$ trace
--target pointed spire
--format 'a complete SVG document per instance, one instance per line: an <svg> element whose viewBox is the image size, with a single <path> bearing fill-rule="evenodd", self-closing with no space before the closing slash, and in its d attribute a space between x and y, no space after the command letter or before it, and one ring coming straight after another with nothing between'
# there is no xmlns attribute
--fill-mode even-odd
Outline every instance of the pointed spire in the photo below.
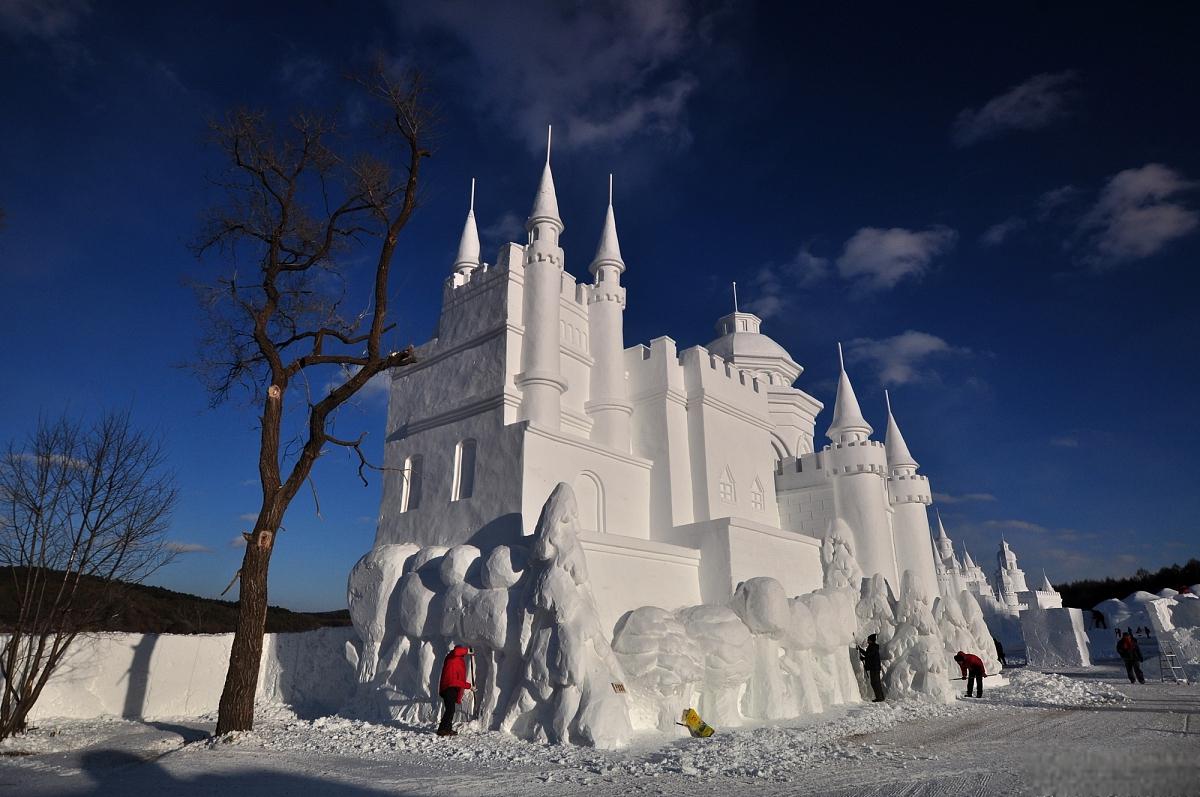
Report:
<svg viewBox="0 0 1200 797"><path fill-rule="evenodd" d="M560 218L553 178L550 165L550 159L551 128L548 128L546 160L531 212L525 226L527 231L531 231L536 224L542 222L548 222L556 226L561 231L564 227Z"/></svg>
<svg viewBox="0 0 1200 797"><path fill-rule="evenodd" d="M1052 592L1056 591L1055 589L1049 580L1044 570L1043 571L1043 582L1041 590L1047 592Z"/></svg>
<svg viewBox="0 0 1200 797"><path fill-rule="evenodd" d="M885 389L885 400L887 405L888 421L885 437L885 446L888 464L891 468L900 467L909 467L916 469L918 464L912 456L900 431L893 415L888 392Z"/></svg>
<svg viewBox="0 0 1200 797"><path fill-rule="evenodd" d="M949 540L948 535L947 535L940 515L940 511L935 511L937 522L937 528L938 530L937 539L940 540L944 539Z"/></svg>
<svg viewBox="0 0 1200 797"><path fill-rule="evenodd" d="M453 267L453 271L457 273L469 273L479 266L481 262L481 253L479 236L473 211L475 188L475 179L472 177L469 208Z"/></svg>
<svg viewBox="0 0 1200 797"><path fill-rule="evenodd" d="M734 309L735 314L739 313L736 281L733 281L732 284L733 303Z"/></svg>
<svg viewBox="0 0 1200 797"><path fill-rule="evenodd" d="M600 240L595 257L589 269L594 276L602 265L608 265L615 266L620 274L625 271L625 265L622 258L616 229L615 218L612 202L612 174L609 178L609 200Z"/></svg>
<svg viewBox="0 0 1200 797"><path fill-rule="evenodd" d="M871 434L873 429L863 416L856 396L845 369L841 342L838 346L840 373L832 422L827 432L829 438L837 442L842 434L849 432L858 432L865 438Z"/></svg>
<svg viewBox="0 0 1200 797"><path fill-rule="evenodd" d="M964 559L963 563L965 569L974 569L976 566L969 553L969 551L964 543L963 551L964 549Z"/></svg>

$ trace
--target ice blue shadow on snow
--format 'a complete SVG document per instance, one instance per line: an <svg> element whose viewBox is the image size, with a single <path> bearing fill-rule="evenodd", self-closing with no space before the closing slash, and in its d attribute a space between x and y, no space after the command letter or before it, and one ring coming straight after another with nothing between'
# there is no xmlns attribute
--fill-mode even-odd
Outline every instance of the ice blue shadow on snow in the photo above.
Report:
<svg viewBox="0 0 1200 797"><path fill-rule="evenodd" d="M301 719L312 719L337 713L353 695L356 687L356 665L360 643L353 627L336 627L300 633L274 634L271 640L271 659L264 677L260 698L290 706Z"/></svg>
<svg viewBox="0 0 1200 797"><path fill-rule="evenodd" d="M162 758L147 760L123 750L93 750L82 755L81 766L85 777L91 781L90 785L75 789L73 784L55 783L56 794L116 797L164 794L173 797L189 797L193 795L254 795L258 797L281 797L296 795L321 795L331 797L356 797L387 794L414 794L418 792L386 790L329 781L316 777L261 768L248 768L234 773L202 774L186 777L178 777L169 771Z"/></svg>
<svg viewBox="0 0 1200 797"><path fill-rule="evenodd" d="M126 674L126 692L121 716L125 718L141 718L146 710L146 699L149 689L152 655L159 636L152 634L142 635L134 646L130 667Z"/></svg>

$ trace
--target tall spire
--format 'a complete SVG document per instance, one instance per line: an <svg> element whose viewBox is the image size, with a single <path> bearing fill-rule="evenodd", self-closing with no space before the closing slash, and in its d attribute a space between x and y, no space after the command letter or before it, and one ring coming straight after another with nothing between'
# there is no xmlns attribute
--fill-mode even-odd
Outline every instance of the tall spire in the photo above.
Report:
<svg viewBox="0 0 1200 797"><path fill-rule="evenodd" d="M964 543L964 567L968 569L975 569L975 564L970 555L968 550Z"/></svg>
<svg viewBox="0 0 1200 797"><path fill-rule="evenodd" d="M616 228L612 199L612 175L609 174L609 200L601 236L595 257L590 267L591 274L596 275L602 265L609 265L615 267L622 274L626 268L621 255Z"/></svg>
<svg viewBox="0 0 1200 797"><path fill-rule="evenodd" d="M938 533L937 538L938 540L949 539L940 516L940 511L936 511Z"/></svg>
<svg viewBox="0 0 1200 797"><path fill-rule="evenodd" d="M1047 592L1052 592L1056 591L1055 589L1049 580L1044 570L1043 571L1043 582L1041 590Z"/></svg>
<svg viewBox="0 0 1200 797"><path fill-rule="evenodd" d="M531 232L536 224L546 222L554 224L560 232L565 228L560 218L555 189L550 163L551 128L548 128L546 160L531 212L525 226L527 231Z"/></svg>
<svg viewBox="0 0 1200 797"><path fill-rule="evenodd" d="M453 267L453 271L457 274L465 277L470 275L473 270L481 264L480 244L479 237L473 210L475 191L475 179L472 177L469 208Z"/></svg>
<svg viewBox="0 0 1200 797"><path fill-rule="evenodd" d="M844 359L840 341L838 345L840 372L832 422L826 434L834 442L840 442L842 435L855 434L862 436L858 439L865 439L872 433L873 429L863 416L856 396L844 366Z"/></svg>
<svg viewBox="0 0 1200 797"><path fill-rule="evenodd" d="M903 467L917 468L918 464L912 456L900 431L893 414L888 393L885 389L885 401L887 406L888 422L885 437L885 446L888 464L890 468Z"/></svg>

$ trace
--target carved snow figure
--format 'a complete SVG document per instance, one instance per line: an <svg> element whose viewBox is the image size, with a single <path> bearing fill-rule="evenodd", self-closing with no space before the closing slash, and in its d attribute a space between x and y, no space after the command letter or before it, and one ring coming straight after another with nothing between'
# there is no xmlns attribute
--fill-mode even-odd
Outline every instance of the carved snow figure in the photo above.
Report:
<svg viewBox="0 0 1200 797"><path fill-rule="evenodd" d="M975 652L976 642L973 635L957 601L939 596L934 602L933 613L943 640L943 658L952 678L959 665L954 662L954 657L958 651Z"/></svg>
<svg viewBox="0 0 1200 797"><path fill-rule="evenodd" d="M352 622L362 642L362 647L357 672L357 681L363 685L376 679L383 644L389 635L388 616L394 613L392 601L393 593L403 573L406 561L420 549L414 544L393 544L373 548L356 563L348 578L347 601Z"/></svg>
<svg viewBox="0 0 1200 797"><path fill-rule="evenodd" d="M1001 666L995 648L995 644L975 595L964 589L958 596L959 607L965 620L968 629L975 643L972 651L983 660L986 673L992 674L1001 672Z"/></svg>
<svg viewBox="0 0 1200 797"><path fill-rule="evenodd" d="M600 621L588 580L584 554L578 543L578 510L572 488L559 482L544 506L536 527L530 565L533 579L526 607L531 627L523 655L524 671L500 727L523 738L556 743L580 743L604 748L625 745L632 733L625 697L614 690L613 683L624 683L622 670L601 630Z"/></svg>
<svg viewBox="0 0 1200 797"><path fill-rule="evenodd" d="M851 541L853 534L844 520L837 518L830 523L829 529L822 540L821 557L824 575L824 587L828 589L850 588L858 593L863 574L855 558Z"/></svg>
<svg viewBox="0 0 1200 797"><path fill-rule="evenodd" d="M896 602L886 581L881 574L876 574L870 578L863 581L861 596L856 608L857 636L859 643L863 642L870 634L878 634L878 643L883 646L895 634L896 620L895 616Z"/></svg>
<svg viewBox="0 0 1200 797"><path fill-rule="evenodd" d="M658 607L646 606L626 613L618 623L614 635L612 647L625 672L627 685L633 695L631 710L633 727L639 730L655 728L662 731L672 731L683 709L692 706L695 687L704 675L705 662L699 647L689 635L682 621L674 614Z"/></svg>
<svg viewBox="0 0 1200 797"><path fill-rule="evenodd" d="M741 619L753 635L754 664L746 691L742 699L742 709L745 716L764 720L779 719L794 715L787 703L787 694L779 662L782 636L791 619L791 610L782 586L777 580L767 577L755 577L739 584L732 598L730 607Z"/></svg>
<svg viewBox="0 0 1200 797"><path fill-rule="evenodd" d="M920 582L910 570L902 575L900 595L896 608L896 631L884 649L884 675L889 697L919 697L936 702L949 703L954 701L955 695L943 657L943 643L930 609L928 599Z"/></svg>
<svg viewBox="0 0 1200 797"><path fill-rule="evenodd" d="M804 601L797 597L788 600L790 617L781 641L784 650L779 662L785 673L789 695L788 708L798 714L819 713L823 711L822 695L815 676L820 671L815 650L818 636L812 614Z"/></svg>
<svg viewBox="0 0 1200 797"><path fill-rule="evenodd" d="M695 642L702 653L704 666L698 705L701 714L711 725L728 727L742 724L744 717L740 710L739 699L742 688L749 678L753 668L752 635L747 627L733 610L726 607L701 605L680 609L677 613L689 637Z"/></svg>

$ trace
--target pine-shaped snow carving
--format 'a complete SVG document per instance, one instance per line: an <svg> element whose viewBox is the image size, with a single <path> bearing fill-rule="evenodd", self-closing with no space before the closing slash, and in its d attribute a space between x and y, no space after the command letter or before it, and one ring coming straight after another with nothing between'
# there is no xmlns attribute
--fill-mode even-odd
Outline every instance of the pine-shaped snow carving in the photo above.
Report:
<svg viewBox="0 0 1200 797"><path fill-rule="evenodd" d="M570 485L559 482L544 505L535 530L530 569L533 578L525 607L530 629L523 651L524 672L512 696L500 728L524 738L555 743L575 743L609 748L627 743L632 733L625 696L616 692L612 684L624 682L624 675L602 629L589 585L584 554L578 543L578 508Z"/></svg>
<svg viewBox="0 0 1200 797"><path fill-rule="evenodd" d="M889 697L919 697L936 702L949 703L955 701L955 694L943 656L943 642L937 625L932 615L928 597L913 571L905 571L901 579L901 589L896 608L896 632L885 647L884 676Z"/></svg>

